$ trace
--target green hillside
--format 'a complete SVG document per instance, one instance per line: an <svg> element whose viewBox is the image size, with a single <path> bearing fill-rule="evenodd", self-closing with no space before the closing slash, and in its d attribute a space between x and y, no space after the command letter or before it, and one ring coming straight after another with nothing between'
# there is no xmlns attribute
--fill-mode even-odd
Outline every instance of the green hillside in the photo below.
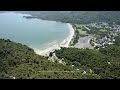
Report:
<svg viewBox="0 0 120 90"><path fill-rule="evenodd" d="M120 79L120 54L119 56L120 52L120 46L112 46L114 45L110 46L106 48L102 49L99 51L95 50L85 49L69 48L62 48L61 50L57 50L55 51L57 56L57 57L62 58L63 58L70 63L72 63L80 67L84 67L84 69L88 69L88 68L92 70L93 70L94 73L100 76L101 79Z"/></svg>
<svg viewBox="0 0 120 90"><path fill-rule="evenodd" d="M12 79L14 76L17 79L61 79L78 78L82 79L91 78L99 78L99 76L93 73L88 72L86 75L82 75L82 74L84 70L83 68L75 66L73 67L70 65L63 65L57 62L58 61L53 62L49 61L47 57L40 56L34 53L34 51L30 48L26 46L19 43L17 43L13 42L8 39L9 40L0 39L0 79ZM76 69L79 69L79 72L77 72L76 73ZM75 72L67 72L69 71L75 71Z"/></svg>
<svg viewBox="0 0 120 90"><path fill-rule="evenodd" d="M8 39L9 40L0 39L0 78L3 79L11 79L14 77L17 79L120 79L120 46L111 45L106 48L100 49L99 51L97 50L86 49L68 48L62 48L61 50L57 50L55 51L56 55L59 59L64 59L64 60L66 63L66 65L60 64L57 60L54 62L53 62L47 59L51 57L45 57L35 54L35 52L30 48L22 44L13 42ZM85 74L83 73L84 71L85 73Z"/></svg>
<svg viewBox="0 0 120 90"><path fill-rule="evenodd" d="M33 17L36 17L41 19L50 20L65 22L74 23L83 23L81 24L86 23L103 22L114 23L112 22L120 23L119 20L120 22L120 11L21 11L23 12L18 11L21 13L31 14Z"/></svg>

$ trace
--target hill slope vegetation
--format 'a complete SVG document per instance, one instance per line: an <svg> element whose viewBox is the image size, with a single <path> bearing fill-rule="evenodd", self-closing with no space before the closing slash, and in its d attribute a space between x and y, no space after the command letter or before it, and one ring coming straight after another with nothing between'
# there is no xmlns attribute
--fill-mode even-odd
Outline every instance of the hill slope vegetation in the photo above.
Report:
<svg viewBox="0 0 120 90"><path fill-rule="evenodd" d="M34 17L42 19L47 20L49 20L58 21L72 23L83 23L81 24L87 23L102 22L112 23L115 22L119 24L120 24L120 11L23 11L19 13L22 13L31 14L33 18Z"/></svg>
<svg viewBox="0 0 120 90"><path fill-rule="evenodd" d="M85 69L76 66L72 67L71 65L64 65L57 62L58 61L53 62L49 61L48 58L49 57L45 57L35 54L35 52L30 48L25 45L19 44L21 43L16 43L12 41L8 40L0 39L0 78L3 79L13 79L14 76L17 79L67 79L78 78L82 79L89 78L99 78L99 76L93 73L87 73L86 75L82 75L82 74L84 70ZM76 72L76 68L77 69L79 68L79 72ZM73 72L68 72L70 71L75 71Z"/></svg>

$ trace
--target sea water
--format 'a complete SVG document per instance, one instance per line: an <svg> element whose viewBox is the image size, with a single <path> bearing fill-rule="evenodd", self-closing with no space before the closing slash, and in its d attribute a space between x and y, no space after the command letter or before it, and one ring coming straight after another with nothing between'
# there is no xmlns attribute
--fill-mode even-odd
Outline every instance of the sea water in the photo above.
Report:
<svg viewBox="0 0 120 90"><path fill-rule="evenodd" d="M40 49L51 46L55 44L59 44L58 45L67 37L68 37L69 33L69 29L66 23L62 23L54 21L50 21L38 19L37 18L27 19L22 16L30 16L30 15L18 13L11 12L7 12L5 13L0 13L0 38L9 39L13 41L19 43L23 43L21 44L26 45L34 49L34 48L36 49Z"/></svg>

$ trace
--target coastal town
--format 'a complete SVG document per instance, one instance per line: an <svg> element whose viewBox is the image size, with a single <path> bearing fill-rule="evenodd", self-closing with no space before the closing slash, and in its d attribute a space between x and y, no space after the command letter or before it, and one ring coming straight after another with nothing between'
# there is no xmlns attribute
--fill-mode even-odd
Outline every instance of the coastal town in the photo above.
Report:
<svg viewBox="0 0 120 90"><path fill-rule="evenodd" d="M91 23L86 25L87 28L85 29L91 30L87 27L92 27L100 29L105 28L103 29L108 29L112 30L116 32L120 32L120 25L118 25L114 23L112 24L114 25L111 25L105 22L101 22L97 23Z"/></svg>
<svg viewBox="0 0 120 90"><path fill-rule="evenodd" d="M94 23L86 24L82 25L78 24L73 25L74 29L74 30L78 30L79 32L79 38L75 44L73 46L77 48L87 48L91 49L91 46L95 49L98 50L101 48L104 48L108 46L109 45L110 45L114 44L115 40L115 37L119 35L118 34L120 31L120 25L115 24L115 23L112 25L105 22L101 22L97 23L96 22ZM85 32L84 34L80 34L84 32ZM91 37L88 36L92 36L93 37ZM90 37L89 38L88 38L86 37ZM88 45L89 43L90 45Z"/></svg>

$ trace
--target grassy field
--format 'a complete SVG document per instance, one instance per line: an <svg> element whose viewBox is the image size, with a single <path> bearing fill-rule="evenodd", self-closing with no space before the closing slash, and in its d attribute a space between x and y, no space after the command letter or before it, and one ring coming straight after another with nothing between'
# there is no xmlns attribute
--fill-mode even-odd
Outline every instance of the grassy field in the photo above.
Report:
<svg viewBox="0 0 120 90"><path fill-rule="evenodd" d="M82 24L75 24L75 27L76 25L78 32L79 30L79 35L82 36L86 36L87 34L88 33L84 30L84 26L86 25Z"/></svg>
<svg viewBox="0 0 120 90"><path fill-rule="evenodd" d="M98 30L102 32L107 32L109 30L103 29Z"/></svg>
<svg viewBox="0 0 120 90"><path fill-rule="evenodd" d="M80 35L87 35L86 31L81 30L83 29L78 29Z"/></svg>

